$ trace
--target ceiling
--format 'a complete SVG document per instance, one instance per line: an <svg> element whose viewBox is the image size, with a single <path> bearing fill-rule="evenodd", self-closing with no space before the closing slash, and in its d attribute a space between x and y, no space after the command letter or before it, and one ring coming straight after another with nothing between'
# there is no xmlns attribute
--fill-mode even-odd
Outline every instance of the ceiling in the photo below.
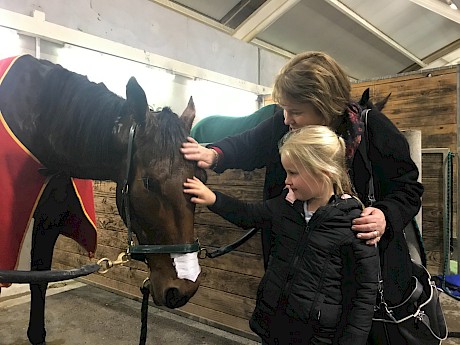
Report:
<svg viewBox="0 0 460 345"><path fill-rule="evenodd" d="M313 50L324 51L336 59L346 71L352 79L361 80L387 76L405 72L456 64L460 64L460 0L240 0L149 0L179 12L227 33L236 38L256 45L289 58L302 51ZM453 2L458 5L458 11L449 7L448 3Z"/></svg>

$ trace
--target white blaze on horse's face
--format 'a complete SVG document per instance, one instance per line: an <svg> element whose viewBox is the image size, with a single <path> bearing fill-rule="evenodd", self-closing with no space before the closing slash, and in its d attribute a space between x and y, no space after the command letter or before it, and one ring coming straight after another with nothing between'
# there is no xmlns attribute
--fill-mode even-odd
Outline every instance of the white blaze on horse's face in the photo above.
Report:
<svg viewBox="0 0 460 345"><path fill-rule="evenodd" d="M173 260L175 269L176 269L177 275L179 279L187 279L195 283L201 271L198 261L198 252L192 252L194 253L176 254L171 253L170 255Z"/></svg>

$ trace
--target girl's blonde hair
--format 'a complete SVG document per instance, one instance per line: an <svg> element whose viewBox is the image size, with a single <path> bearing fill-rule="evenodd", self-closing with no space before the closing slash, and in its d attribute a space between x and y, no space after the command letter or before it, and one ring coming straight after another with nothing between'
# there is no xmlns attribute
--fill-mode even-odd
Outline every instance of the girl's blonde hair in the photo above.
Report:
<svg viewBox="0 0 460 345"><path fill-rule="evenodd" d="M294 165L299 166L314 175L323 175L326 182L333 186L334 193L341 195L346 193L352 195L354 194L347 171L344 140L326 126L316 125L310 125L290 133L286 134L280 143L279 151L281 156L290 159Z"/></svg>
<svg viewBox="0 0 460 345"><path fill-rule="evenodd" d="M276 77L272 95L273 100L281 105L288 101L298 103L308 103L312 105L325 120L325 124L331 126L338 117L342 116L351 98L351 85L347 75L333 58L322 52L313 51L301 53L293 57L280 71Z"/></svg>

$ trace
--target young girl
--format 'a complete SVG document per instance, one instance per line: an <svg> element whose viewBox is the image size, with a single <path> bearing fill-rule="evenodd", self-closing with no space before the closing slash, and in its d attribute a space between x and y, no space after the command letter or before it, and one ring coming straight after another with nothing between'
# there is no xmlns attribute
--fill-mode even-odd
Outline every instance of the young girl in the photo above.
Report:
<svg viewBox="0 0 460 345"><path fill-rule="evenodd" d="M356 198L351 196L352 191L346 168L344 141L327 127L318 125L305 127L285 135L279 150L282 164L287 174L285 182L288 188L279 196L260 204L246 203L217 192L213 192L196 178L188 179L183 192L192 195L192 202L209 206L210 210L242 228L271 228L270 255L266 271L258 288L256 306L250 321L250 328L261 337L263 344L351 344L356 345L365 344L371 325L377 290L377 272L379 265L377 247L366 245L364 240L357 239L351 228L353 219L360 216L364 205Z"/></svg>

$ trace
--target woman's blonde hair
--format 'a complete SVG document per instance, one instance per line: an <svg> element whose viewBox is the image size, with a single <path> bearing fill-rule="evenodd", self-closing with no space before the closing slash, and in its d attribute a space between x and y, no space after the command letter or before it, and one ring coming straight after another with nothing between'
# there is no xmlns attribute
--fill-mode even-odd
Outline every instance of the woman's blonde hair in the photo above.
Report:
<svg viewBox="0 0 460 345"><path fill-rule="evenodd" d="M310 103L325 120L325 124L331 126L338 117L342 116L351 98L351 85L347 75L333 58L324 53L313 51L301 53L293 57L280 71L276 77L272 95L273 100L278 103L282 104L287 101L298 103Z"/></svg>
<svg viewBox="0 0 460 345"><path fill-rule="evenodd" d="M323 175L326 182L333 186L334 193L341 195L346 193L352 195L354 194L352 189L350 180L347 171L344 140L326 126L316 125L309 125L290 133L286 134L280 143L279 151L281 156L290 159L294 165L299 166L314 175Z"/></svg>

